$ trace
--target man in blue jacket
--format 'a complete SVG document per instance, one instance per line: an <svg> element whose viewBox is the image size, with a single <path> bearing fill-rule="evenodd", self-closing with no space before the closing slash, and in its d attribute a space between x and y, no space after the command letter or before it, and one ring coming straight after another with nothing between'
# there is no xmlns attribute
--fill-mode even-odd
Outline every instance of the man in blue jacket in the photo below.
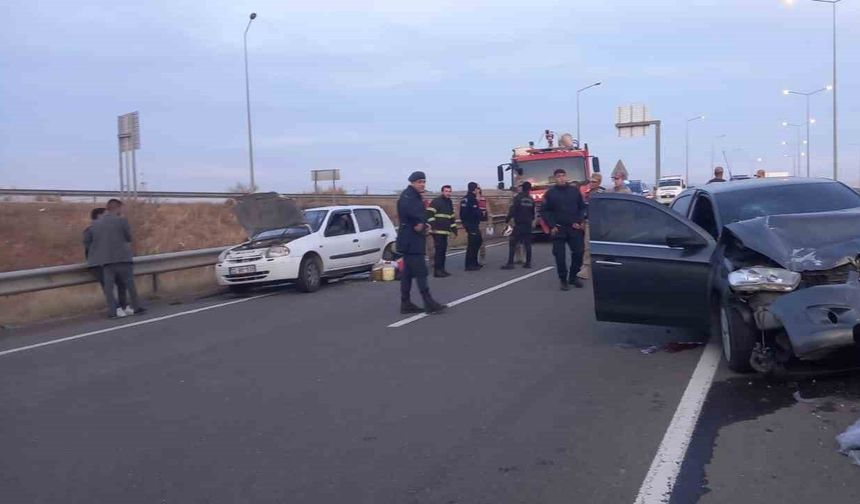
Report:
<svg viewBox="0 0 860 504"><path fill-rule="evenodd" d="M467 195L460 202L460 219L463 226L467 233L467 249L465 259L465 271L475 271L479 270L483 267L478 261L478 253L482 243L482 238L480 230L480 225L482 214L479 201L477 197L478 184L475 182L469 182Z"/></svg>
<svg viewBox="0 0 860 504"><path fill-rule="evenodd" d="M570 284L582 289L583 285L577 275L582 265L584 250L584 223L586 212L586 206L578 187L569 185L566 172L562 169L556 169L554 175L556 184L545 193L542 211L542 215L548 224L553 241L553 254L555 258L562 291L570 290ZM570 268L567 268L566 247L570 249L572 258Z"/></svg>
<svg viewBox="0 0 860 504"><path fill-rule="evenodd" d="M423 311L431 314L443 311L446 306L435 301L431 296L428 283L428 270L425 257L426 253L426 238L431 226L427 222L426 211L421 194L425 191L426 183L426 177L423 172L417 171L410 175L409 180L410 184L401 194L397 204L399 220L399 226L397 238L397 247L398 253L403 255L403 268L401 272L401 314L419 313ZM411 290L413 277L416 281L425 306L423 310L411 302Z"/></svg>

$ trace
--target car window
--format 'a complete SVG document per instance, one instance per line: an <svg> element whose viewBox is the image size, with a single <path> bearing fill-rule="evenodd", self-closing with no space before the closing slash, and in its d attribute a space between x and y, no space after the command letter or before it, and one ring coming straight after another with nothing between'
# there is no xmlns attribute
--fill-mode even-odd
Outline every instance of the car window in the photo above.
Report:
<svg viewBox="0 0 860 504"><path fill-rule="evenodd" d="M701 195L696 199L690 219L705 230L715 238L718 238L719 234L714 207L709 197Z"/></svg>
<svg viewBox="0 0 860 504"><path fill-rule="evenodd" d="M590 219L591 240L609 242L655 245L666 245L668 237L681 237L696 236L695 232L688 226L671 214L665 212L646 203L627 199L596 199L591 202Z"/></svg>
<svg viewBox="0 0 860 504"><path fill-rule="evenodd" d="M686 194L688 195L679 196L674 202L671 207L671 209L682 215L686 217L692 200L692 194Z"/></svg>
<svg viewBox="0 0 860 504"><path fill-rule="evenodd" d="M336 211L332 213L325 231L325 236L338 236L352 234L356 232L354 223L350 211Z"/></svg>
<svg viewBox="0 0 860 504"><path fill-rule="evenodd" d="M357 209L353 211L358 222L359 230L362 232L368 231L376 229L380 229L384 227L383 220L380 211L376 209Z"/></svg>
<svg viewBox="0 0 860 504"><path fill-rule="evenodd" d="M316 233L319 230L323 223L327 212L326 210L304 210L303 213L306 221L311 228L312 232Z"/></svg>

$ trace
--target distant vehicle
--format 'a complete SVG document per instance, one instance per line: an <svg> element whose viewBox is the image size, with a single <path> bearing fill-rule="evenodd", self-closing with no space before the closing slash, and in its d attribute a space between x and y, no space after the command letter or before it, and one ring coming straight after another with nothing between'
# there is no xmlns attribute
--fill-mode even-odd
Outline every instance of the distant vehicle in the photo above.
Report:
<svg viewBox="0 0 860 504"><path fill-rule="evenodd" d="M628 182L628 186L632 193L651 199L653 199L653 195L651 190L649 186L640 180L631 180Z"/></svg>
<svg viewBox="0 0 860 504"><path fill-rule="evenodd" d="M625 195L605 193L592 197L589 208L595 308L597 320L709 328L714 337L722 339L724 356L731 370L771 372L795 359L814 361L855 348L860 330L860 195L844 184L826 179L774 178L711 184L682 192L669 210L646 200Z"/></svg>
<svg viewBox="0 0 860 504"><path fill-rule="evenodd" d="M730 179L730 181L741 180L747 180L752 178L751 176L742 174L737 174L739 175L732 175Z"/></svg>
<svg viewBox="0 0 860 504"><path fill-rule="evenodd" d="M529 147L514 147L510 163L497 166L498 189L502 190L515 188L524 182L529 181L532 186L531 194L537 204L535 233L549 233L549 229L541 219L541 208L545 192L555 183L553 173L556 169L561 168L567 172L568 178L572 183L583 183L589 180L592 172L600 172L599 158L590 156L587 143L582 149L574 140L574 148L552 147L552 140L555 136L549 129L545 133L550 148L533 148L533 142L529 142ZM506 188L505 171L510 171L509 184Z"/></svg>
<svg viewBox="0 0 860 504"><path fill-rule="evenodd" d="M686 182L682 176L662 176L658 183L656 199L659 203L666 205L670 205L674 200L683 190L687 188Z"/></svg>
<svg viewBox="0 0 860 504"><path fill-rule="evenodd" d="M242 291L251 286L276 282L295 281L303 292L317 291L324 279L341 277L353 273L370 270L385 254L392 256L396 239L396 228L383 209L377 206L334 206L299 210L294 201L272 193L249 195L239 199L234 212L250 238L246 242L223 251L216 262L215 272L218 284L235 291Z"/></svg>

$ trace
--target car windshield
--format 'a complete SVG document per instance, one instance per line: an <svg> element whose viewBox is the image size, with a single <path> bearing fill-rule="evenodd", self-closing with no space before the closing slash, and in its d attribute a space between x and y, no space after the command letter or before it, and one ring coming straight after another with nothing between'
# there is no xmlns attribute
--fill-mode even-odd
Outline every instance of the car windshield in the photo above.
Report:
<svg viewBox="0 0 860 504"><path fill-rule="evenodd" d="M315 233L319 230L323 223L327 212L326 210L307 210L302 212L306 221L311 228L311 231Z"/></svg>
<svg viewBox="0 0 860 504"><path fill-rule="evenodd" d="M659 187L677 187L682 185L680 179L668 179L666 180L660 180L659 183Z"/></svg>
<svg viewBox="0 0 860 504"><path fill-rule="evenodd" d="M860 195L841 183L826 183L786 185L765 187L754 189L718 193L716 197L722 219L724 224L732 223L770 215L797 214L844 210L852 208L860 207Z"/></svg>
<svg viewBox="0 0 860 504"><path fill-rule="evenodd" d="M568 179L572 181L582 181L586 180L584 157L570 157L566 158L548 159L520 162L516 165L522 170L522 174L516 177L515 186L527 180L534 185L544 186L554 183L554 177L553 172L558 168L564 169L567 173Z"/></svg>

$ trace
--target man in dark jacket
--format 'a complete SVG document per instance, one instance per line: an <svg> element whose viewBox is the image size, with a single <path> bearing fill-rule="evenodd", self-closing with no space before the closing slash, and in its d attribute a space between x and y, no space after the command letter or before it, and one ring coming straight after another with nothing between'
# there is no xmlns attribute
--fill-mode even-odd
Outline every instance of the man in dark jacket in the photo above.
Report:
<svg viewBox="0 0 860 504"><path fill-rule="evenodd" d="M90 249L93 241L92 228L92 224L94 223L105 214L106 209L102 207L92 209L91 214L91 224L83 231L83 241L85 257L85 261L89 264ZM133 314L133 309L127 304L127 286L123 283L117 282L117 291L118 305L127 316ZM104 277L101 266L90 266L90 270L97 280L100 287L104 282Z"/></svg>
<svg viewBox="0 0 860 504"><path fill-rule="evenodd" d="M133 277L131 244L132 238L128 221L120 215L122 204L119 200L113 199L108 201L106 213L91 225L91 242L88 249L88 265L101 267L103 278L102 286L108 307L108 316L112 318L123 317L129 314L125 309L120 307L114 293L114 287L126 288L131 300L131 313L138 314L146 311L140 304Z"/></svg>
<svg viewBox="0 0 860 504"><path fill-rule="evenodd" d="M465 271L475 271L479 270L483 267L478 261L478 254L483 240L480 231L480 223L482 218L482 214L477 195L478 184L474 182L469 182L467 195L460 201L460 219L468 235L467 248L465 262Z"/></svg>
<svg viewBox="0 0 860 504"><path fill-rule="evenodd" d="M520 193L515 196L506 217L506 223L514 220L514 227L511 235L509 239L509 252L508 261L501 269L509 270L514 268L514 258L517 245L522 242L525 251L526 257L523 268L531 268L532 252L531 242L533 225L535 216L535 203L530 194L531 187L531 183L527 181L522 184Z"/></svg>
<svg viewBox="0 0 860 504"><path fill-rule="evenodd" d="M433 200L427 208L427 212L428 222L431 226L431 234L433 235L434 253L434 277L446 277L450 276L445 267L446 256L449 236L453 235L456 236L458 231L454 213L453 203L451 200L452 189L450 185L446 185L441 188L441 195Z"/></svg>
<svg viewBox="0 0 860 504"><path fill-rule="evenodd" d="M423 172L418 171L411 174L409 178L410 185L402 192L397 204L399 223L397 239L397 247L398 253L403 255L403 267L401 273L401 314L407 314L424 312L429 313L437 313L443 311L445 306L435 301L431 296L427 279L428 273L425 257L426 253L426 237L430 228L427 222L426 210L421 195L425 191L426 177ZM411 302L411 290L413 277L417 282L419 291L424 301L425 306L423 310Z"/></svg>
<svg viewBox="0 0 860 504"><path fill-rule="evenodd" d="M566 170L558 169L554 173L556 184L545 193L542 210L542 214L549 227L553 241L553 252L556 262L562 290L568 291L570 283L579 289L583 286L577 275L582 265L584 250L584 223L586 207L578 187L568 185ZM568 269L565 246L570 248L572 257L570 269Z"/></svg>
<svg viewBox="0 0 860 504"><path fill-rule="evenodd" d="M707 183L712 183L725 182L724 175L724 171L723 167L719 166L717 166L714 170L714 178L710 179Z"/></svg>

